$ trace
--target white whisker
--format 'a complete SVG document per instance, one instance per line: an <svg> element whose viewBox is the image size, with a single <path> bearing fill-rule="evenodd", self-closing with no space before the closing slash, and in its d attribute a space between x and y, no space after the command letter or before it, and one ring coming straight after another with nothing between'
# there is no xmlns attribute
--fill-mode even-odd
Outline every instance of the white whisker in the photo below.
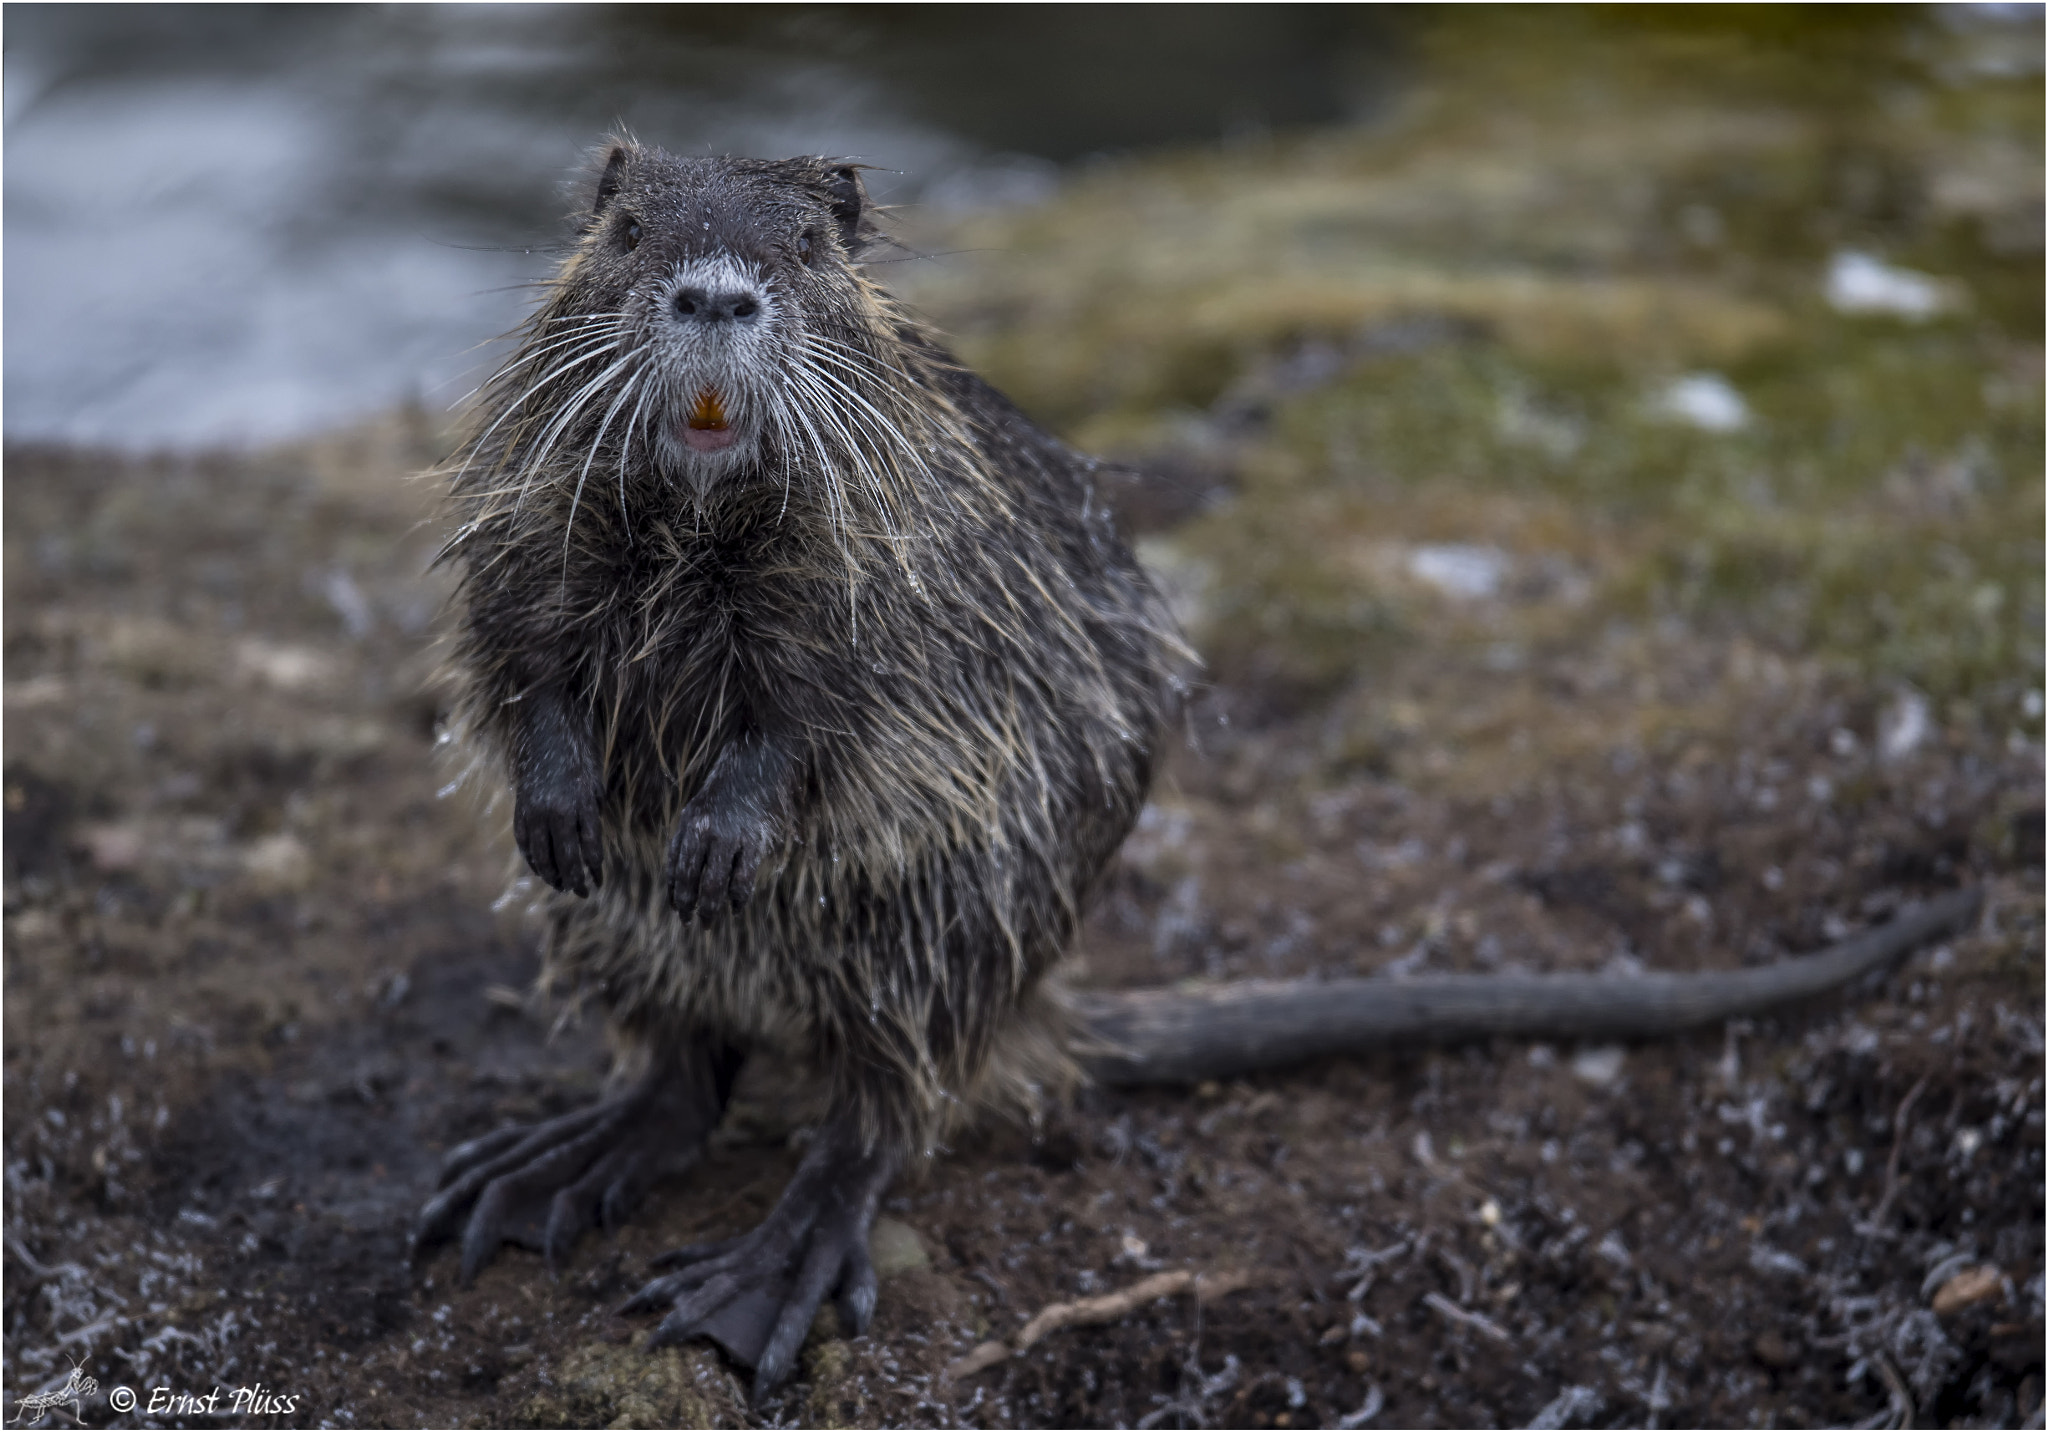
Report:
<svg viewBox="0 0 2048 1432"><path fill-rule="evenodd" d="M639 348L627 352L590 380L575 394L566 400L561 410L529 450L520 470L529 487L531 477L552 453L556 443L583 411L593 397L618 376L639 355ZM525 497L522 488L521 503Z"/></svg>
<svg viewBox="0 0 2048 1432"><path fill-rule="evenodd" d="M580 499L591 467L601 447L603 438L613 418L644 378L647 370L643 368L624 384L606 412L592 441L572 497L572 503L565 523L563 543L563 580L566 585L574 522L580 505ZM626 355L633 358L644 351L646 344Z"/></svg>
<svg viewBox="0 0 2048 1432"><path fill-rule="evenodd" d="M491 435L509 418L520 412L528 398L559 376L600 356L612 345L608 342L594 343L590 349L562 361L513 400L470 446L469 454L453 480L454 484L459 485L477 456L481 455Z"/></svg>
<svg viewBox="0 0 2048 1432"><path fill-rule="evenodd" d="M812 399L819 418L836 434L851 460L856 464L878 498L882 496L880 478L854 432L850 429L843 416L830 401L830 391L813 381L817 376L814 371L801 368L792 368L785 374L788 384Z"/></svg>
<svg viewBox="0 0 2048 1432"><path fill-rule="evenodd" d="M638 431L641 414L647 400L659 385L657 381L648 381L644 387L640 398L628 423L622 442L618 473L618 485L621 516L629 543L633 540L626 502L626 475L628 461L634 437ZM643 369L643 376L653 372L651 368Z"/></svg>
<svg viewBox="0 0 2048 1432"><path fill-rule="evenodd" d="M820 405L834 410L840 428L861 465L887 526L892 511L901 516L896 493L907 484L932 477L928 464L895 424L839 377L807 363L789 369L789 378L823 400ZM856 429L868 437L876 460L887 467L895 481L886 485L848 429ZM830 400L836 395L852 401L854 408Z"/></svg>

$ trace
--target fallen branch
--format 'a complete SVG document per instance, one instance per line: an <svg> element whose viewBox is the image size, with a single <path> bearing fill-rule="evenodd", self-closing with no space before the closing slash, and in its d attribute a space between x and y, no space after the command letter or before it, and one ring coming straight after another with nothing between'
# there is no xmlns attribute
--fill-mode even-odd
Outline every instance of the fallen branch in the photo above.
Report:
<svg viewBox="0 0 2048 1432"><path fill-rule="evenodd" d="M1153 1275L1119 1292L1068 1302L1050 1304L1036 1314L1008 1340L987 1340L945 1368L944 1377L954 1379L966 1378L1027 1349L1047 1335L1063 1327L1110 1323L1157 1299L1191 1291L1204 1303L1259 1282L1261 1275L1249 1269L1207 1274L1183 1269Z"/></svg>

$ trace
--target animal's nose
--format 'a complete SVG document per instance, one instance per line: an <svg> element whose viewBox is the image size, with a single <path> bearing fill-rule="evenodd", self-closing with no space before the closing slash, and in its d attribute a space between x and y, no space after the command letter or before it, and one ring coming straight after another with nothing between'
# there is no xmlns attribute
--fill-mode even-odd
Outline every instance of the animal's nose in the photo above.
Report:
<svg viewBox="0 0 2048 1432"><path fill-rule="evenodd" d="M761 310L760 294L749 288L714 289L697 285L685 285L677 290L672 300L672 307L677 316L685 320L704 323L728 321L750 323L756 320Z"/></svg>

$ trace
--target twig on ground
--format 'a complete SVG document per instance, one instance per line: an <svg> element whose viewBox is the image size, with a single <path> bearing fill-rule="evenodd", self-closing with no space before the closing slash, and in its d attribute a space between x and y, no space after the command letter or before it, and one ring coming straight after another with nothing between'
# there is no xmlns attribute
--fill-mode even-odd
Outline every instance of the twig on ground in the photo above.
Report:
<svg viewBox="0 0 2048 1432"><path fill-rule="evenodd" d="M1415 1250L1421 1246L1405 1238L1383 1250L1373 1250L1362 1247L1355 1247L1347 1251L1345 1264L1339 1273L1340 1278L1357 1275L1357 1280L1346 1293L1347 1301L1361 1302L1375 1282L1380 1266ZM1428 1237L1426 1233L1422 1236L1422 1243L1426 1244Z"/></svg>
<svg viewBox="0 0 2048 1432"><path fill-rule="evenodd" d="M1891 1400L1888 1419L1883 1425L1888 1428L1909 1428L1914 1425L1915 1405L1909 1389L1902 1375L1889 1358L1880 1353L1874 1358L1874 1363L1887 1389Z"/></svg>
<svg viewBox="0 0 2048 1432"><path fill-rule="evenodd" d="M109 1314L94 1322L57 1337L55 1346L61 1347L80 1341L90 1341L101 1333L131 1320L115 1314Z"/></svg>
<svg viewBox="0 0 2048 1432"><path fill-rule="evenodd" d="M1362 1428L1374 1418L1384 1408L1384 1395L1377 1383L1368 1387L1364 1403L1355 1411L1340 1418L1336 1423L1337 1427L1344 1429Z"/></svg>
<svg viewBox="0 0 2048 1432"><path fill-rule="evenodd" d="M1879 1233L1899 1186L1899 1166L1905 1138L1907 1116L1913 1104L1928 1085L1931 1076L1923 1075L1909 1090L1898 1105L1892 1121L1894 1138L1887 1164L1884 1189L1879 1202L1867 1220L1858 1226L1857 1231L1867 1236Z"/></svg>
<svg viewBox="0 0 2048 1432"><path fill-rule="evenodd" d="M1424 1302L1451 1323L1468 1327L1495 1341L1505 1345L1513 1342L1512 1334L1487 1317L1462 1308L1439 1293L1429 1292L1424 1295Z"/></svg>
<svg viewBox="0 0 2048 1432"><path fill-rule="evenodd" d="M8 1251L12 1253L32 1277L38 1282L46 1280L53 1275L52 1271L33 1256L13 1233L9 1232L4 1237L5 1245Z"/></svg>
<svg viewBox="0 0 2048 1432"><path fill-rule="evenodd" d="M1109 1323L1155 1300L1192 1290L1199 1301L1206 1302L1259 1282L1262 1275L1249 1269L1205 1274L1185 1269L1155 1274L1120 1292L1070 1302L1049 1304L1007 1340L987 1340L947 1367L943 1375L951 1381L967 1377L1029 1348L1048 1334L1066 1326Z"/></svg>
<svg viewBox="0 0 2048 1432"><path fill-rule="evenodd" d="M68 1273L79 1273L83 1271L78 1265L70 1263L51 1265L44 1265L30 1253L26 1246L10 1231L5 1236L5 1247L22 1266L27 1276L23 1286L32 1289L62 1277Z"/></svg>
<svg viewBox="0 0 2048 1432"><path fill-rule="evenodd" d="M1236 1386L1241 1366L1236 1355L1227 1355L1223 1367L1214 1375L1203 1372L1199 1359L1201 1309L1197 1304L1194 1334L1180 1369L1179 1387L1172 1398L1154 1394L1155 1410L1141 1418L1134 1424L1137 1429L1153 1429L1170 1417L1177 1417L1183 1427L1206 1428L1212 1426L1210 1402Z"/></svg>

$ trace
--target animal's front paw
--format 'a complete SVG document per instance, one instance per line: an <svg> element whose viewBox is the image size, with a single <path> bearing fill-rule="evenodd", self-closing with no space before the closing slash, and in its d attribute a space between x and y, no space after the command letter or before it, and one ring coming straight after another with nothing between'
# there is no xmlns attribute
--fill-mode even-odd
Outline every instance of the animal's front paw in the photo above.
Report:
<svg viewBox="0 0 2048 1432"><path fill-rule="evenodd" d="M520 850L535 874L556 890L571 889L580 897L601 886L600 796L595 780L562 780L524 782L516 796L513 831Z"/></svg>
<svg viewBox="0 0 2048 1432"><path fill-rule="evenodd" d="M748 803L700 797L686 808L670 847L666 872L671 905L685 920L695 915L708 920L729 903L735 909L751 901L762 864L781 841L779 825Z"/></svg>

